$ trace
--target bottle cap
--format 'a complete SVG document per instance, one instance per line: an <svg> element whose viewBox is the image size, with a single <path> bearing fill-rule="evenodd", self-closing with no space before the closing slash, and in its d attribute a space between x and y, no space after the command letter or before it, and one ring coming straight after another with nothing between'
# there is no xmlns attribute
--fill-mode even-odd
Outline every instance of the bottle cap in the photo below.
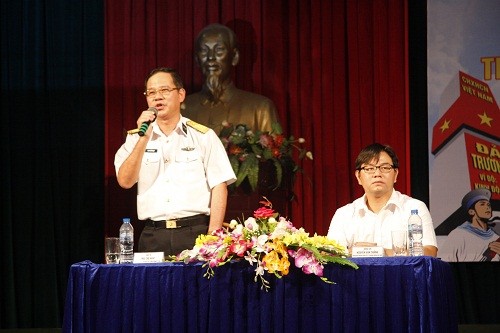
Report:
<svg viewBox="0 0 500 333"><path fill-rule="evenodd" d="M124 218L121 220L125 223L130 223L130 218Z"/></svg>

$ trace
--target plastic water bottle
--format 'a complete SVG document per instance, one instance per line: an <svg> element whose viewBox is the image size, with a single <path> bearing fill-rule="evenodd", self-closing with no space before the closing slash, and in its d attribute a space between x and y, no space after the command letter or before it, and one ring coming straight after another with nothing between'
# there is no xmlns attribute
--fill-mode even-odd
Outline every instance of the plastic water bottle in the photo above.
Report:
<svg viewBox="0 0 500 333"><path fill-rule="evenodd" d="M413 209L415 210L411 210L411 214L408 221L409 248L410 256L423 256L423 247L422 243L423 233L422 221L418 213L418 209Z"/></svg>
<svg viewBox="0 0 500 333"><path fill-rule="evenodd" d="M123 222L121 226L119 231L120 249L120 263L133 263L133 256L134 234L134 229L130 222L130 218L123 218Z"/></svg>

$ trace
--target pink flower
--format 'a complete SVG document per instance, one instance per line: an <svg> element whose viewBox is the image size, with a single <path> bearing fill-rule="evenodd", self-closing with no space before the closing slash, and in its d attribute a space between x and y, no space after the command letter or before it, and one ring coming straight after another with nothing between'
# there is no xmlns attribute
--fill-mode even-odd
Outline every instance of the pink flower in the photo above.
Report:
<svg viewBox="0 0 500 333"><path fill-rule="evenodd" d="M323 276L323 265L317 261L313 254L309 251L301 247L298 251L288 250L289 255L295 259L295 266L302 269L303 272L307 274L314 274L318 276Z"/></svg>
<svg viewBox="0 0 500 333"><path fill-rule="evenodd" d="M268 134L262 134L259 139L259 143L264 147L267 148L271 148L273 145L273 141L274 143L272 136L271 136Z"/></svg>
<svg viewBox="0 0 500 333"><path fill-rule="evenodd" d="M215 257L213 257L208 260L209 264L209 267L213 268L218 266L221 261Z"/></svg>
<svg viewBox="0 0 500 333"><path fill-rule="evenodd" d="M274 210L266 207L262 207L254 211L254 217L257 218L269 218L275 215Z"/></svg>
<svg viewBox="0 0 500 333"><path fill-rule="evenodd" d="M253 245L245 240L238 240L238 241L231 244L229 250L233 253L240 257L243 257L248 249L252 247L250 246Z"/></svg>

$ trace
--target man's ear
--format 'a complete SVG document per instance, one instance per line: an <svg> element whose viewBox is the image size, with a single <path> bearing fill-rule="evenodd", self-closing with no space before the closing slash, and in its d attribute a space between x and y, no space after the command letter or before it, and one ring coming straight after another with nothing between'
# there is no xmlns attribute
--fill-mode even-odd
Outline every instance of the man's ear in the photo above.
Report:
<svg viewBox="0 0 500 333"><path fill-rule="evenodd" d="M468 211L468 213L470 216L474 216L475 214L475 210L472 208L471 207Z"/></svg>
<svg viewBox="0 0 500 333"><path fill-rule="evenodd" d="M358 184L361 185L362 185L360 177L360 171L358 170L355 171L355 176L358 181Z"/></svg>
<svg viewBox="0 0 500 333"><path fill-rule="evenodd" d="M234 48L233 51L232 66L236 66L238 64L239 60L239 50L236 48Z"/></svg>
<svg viewBox="0 0 500 333"><path fill-rule="evenodd" d="M196 53L194 55L194 60L198 67L201 67L199 60L199 59Z"/></svg>

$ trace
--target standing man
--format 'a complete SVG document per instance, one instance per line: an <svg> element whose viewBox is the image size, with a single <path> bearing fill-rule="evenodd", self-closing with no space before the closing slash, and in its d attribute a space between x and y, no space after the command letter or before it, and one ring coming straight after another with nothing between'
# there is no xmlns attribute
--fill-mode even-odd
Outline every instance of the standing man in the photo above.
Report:
<svg viewBox="0 0 500 333"><path fill-rule="evenodd" d="M462 208L468 213L470 220L465 222L450 232L443 246L443 260L452 262L473 261L500 261L500 236L489 226L489 222L492 216L492 209L490 201L491 193L488 189L476 189L467 193L462 200Z"/></svg>
<svg viewBox="0 0 500 333"><path fill-rule="evenodd" d="M194 47L194 58L201 70L205 80L201 91L187 96L183 113L187 117L208 126L218 132L222 127L224 120L235 126L244 124L254 131L271 131L273 123L278 122L276 108L273 102L267 97L235 88L232 78L233 71L239 60L239 52L235 33L226 26L219 24L210 24L201 31L196 39Z"/></svg>
<svg viewBox="0 0 500 333"><path fill-rule="evenodd" d="M365 194L351 203L339 208L333 216L328 233L328 237L349 248L356 245L373 245L382 246L388 256L393 255L392 247L391 230L407 229L408 219L412 210L417 209L422 220L423 230L423 239L424 255L436 257L437 253L437 244L432 219L426 205L421 201L405 195L394 189L398 174L399 164L397 155L390 146L374 143L364 148L359 154L355 163L355 176L359 184L364 188Z"/></svg>
<svg viewBox="0 0 500 333"><path fill-rule="evenodd" d="M115 156L115 167L119 186L128 189L138 182L137 208L138 218L144 221L145 226L139 240L138 248L139 252L150 252L163 251L165 255L175 255L186 249L193 247L197 236L221 228L224 217L227 201L227 186L236 180L225 150L218 136L210 129L181 116L180 107L186 95L180 75L175 70L168 68L156 68L147 76L145 83L145 95L149 109L142 112L137 121L137 126L147 122L152 122L143 136L136 134L128 135L124 144L120 147ZM150 108L156 108L157 114L153 112Z"/></svg>

